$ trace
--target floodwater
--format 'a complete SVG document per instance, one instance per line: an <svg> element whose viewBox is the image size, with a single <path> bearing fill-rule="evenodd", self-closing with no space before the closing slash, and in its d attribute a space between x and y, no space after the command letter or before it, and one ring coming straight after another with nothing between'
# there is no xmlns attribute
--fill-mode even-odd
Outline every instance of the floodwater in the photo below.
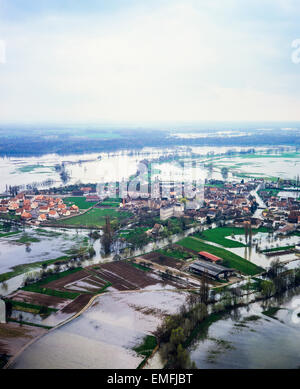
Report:
<svg viewBox="0 0 300 389"><path fill-rule="evenodd" d="M88 231L84 230L51 228L43 228L45 231L63 233L61 249L66 250L76 245L76 242L80 243L84 238L88 236ZM167 239L163 239L157 242L151 242L142 248L134 250L128 254L128 257L139 256L153 251L163 247L170 243L170 241L175 242L185 237L191 233L195 232L198 228L190 228L182 233L173 235L170 240ZM100 263L111 262L115 254L121 246L117 247L110 255L104 256L101 251L102 247L100 239L94 241L90 239L90 244L93 246L96 252L95 256L91 259L82 261L81 266L84 267ZM35 271L39 271L42 269L38 267L36 268L32 268L30 271L12 278L0 284L0 294L6 296L21 287L28 274ZM26 253L30 256L27 259L22 255L15 257L4 256L2 261L7 264L2 266L5 270L8 266L15 266L11 264L14 260L17 264L32 263L48 259L41 255L35 260L29 255L33 252L35 256L34 245L39 243L32 243L30 247L32 250L30 253ZM54 255L55 251L59 249L57 245L57 238L53 238L37 235L37 236L41 241L39 247L45 250L51 248L51 252L50 259L55 259L64 254L64 250L60 255ZM25 244L20 246L17 246L22 252L26 250ZM30 236L33 229L30 227L26 230ZM0 241L0 250L2 243L3 237ZM47 268L54 268L53 264ZM64 265L60 268L64 271ZM53 252L52 247L56 247ZM1 263L1 255L0 257L0 265ZM18 234L13 237L19 236ZM1 270L0 274L3 273Z"/></svg>
<svg viewBox="0 0 300 389"><path fill-rule="evenodd" d="M112 153L98 153L62 156L54 154L49 154L37 157L0 157L0 174L1 178L0 193L4 192L8 186L24 186L31 185L46 188L54 186L60 186L66 183L71 184L80 182L85 183L94 183L107 182L107 176L110 181L127 180L129 176L136 173L138 162L146 158L156 158L170 154L175 154L190 158L192 153L197 154L194 159L200 163L207 161L207 153L213 153L217 155L224 154L229 151L245 151L250 147L175 147L170 149L152 148L144 148L139 151L133 150L128 150ZM212 162L218 167L210 173L201 166L200 173L204 171L205 178L223 179L220 170L221 166L236 166L230 169L228 179L232 179L231 170L245 173L249 172L268 176L279 176L283 178L292 178L299 173L299 158L276 158L271 155L266 158L251 158L253 157L225 156ZM157 169L162 170L160 178L165 179L170 179L170 172L177 168L173 165L170 171L169 166L158 165ZM65 182L61 179L60 172L54 168L59 164L68 177ZM189 166L185 174L193 174L193 167ZM266 152L266 148L258 147L256 152ZM287 151L293 152L295 148L287 147ZM273 150L275 154L278 150L275 146ZM195 166L198 175L199 166Z"/></svg>
<svg viewBox="0 0 300 389"><path fill-rule="evenodd" d="M32 323L39 324L43 324L43 320L45 319L38 314L34 314L29 312L26 312L22 311L22 312L13 309L10 317L13 319L20 320L20 314L22 317L22 321Z"/></svg>
<svg viewBox="0 0 300 389"><path fill-rule="evenodd" d="M272 236L267 233L258 232L257 234L253 235L252 241L252 245L248 247L232 248L225 248L228 250L248 260L261 267L268 268L276 256L268 257L263 253L257 251L256 244L261 250L279 247L290 246L294 245L299 244L300 240L299 236L276 237L276 235ZM291 254L279 255L278 257L280 262L284 262L291 261L298 257L292 252ZM236 239L232 239L229 235L228 239L234 240L240 242L244 244L246 243L244 235L237 235Z"/></svg>
<svg viewBox="0 0 300 389"><path fill-rule="evenodd" d="M282 198L288 199L286 198L292 198L296 199L300 197L300 192L294 191L280 191L277 195L277 197Z"/></svg>
<svg viewBox="0 0 300 389"><path fill-rule="evenodd" d="M39 242L31 242L28 246L23 243L18 243L17 240L21 238L24 232L9 237L0 239L0 274L10 271L16 265L32 263L57 258L66 254L66 251L74 247L78 247L82 242L82 235L75 232L71 235L71 233L62 233L59 235L54 236L48 235L41 235L31 228L26 228L25 233L29 235L30 237L39 239Z"/></svg>
<svg viewBox="0 0 300 389"><path fill-rule="evenodd" d="M141 344L144 337L151 334L161 322L163 315L175 313L178 308L185 301L186 293L182 292L174 292L170 291L152 291L117 293L107 293L97 298L91 307L79 317L67 324L55 330L50 332L27 348L13 363L12 368L38 369L43 368L51 369L56 368L72 368L81 369L88 368L109 369L137 368L143 358L132 349Z"/></svg>
<svg viewBox="0 0 300 389"><path fill-rule="evenodd" d="M292 322L293 312L296 308L292 305L295 300L299 301L300 295L298 290L281 301L272 300L268 302L273 307L278 307L283 308L276 313L275 318L267 316L261 313L268 307L262 307L261 303L253 303L246 307L231 312L210 326L204 339L200 339L195 342L191 348L191 358L196 364L199 369L296 369L300 367L300 323Z"/></svg>

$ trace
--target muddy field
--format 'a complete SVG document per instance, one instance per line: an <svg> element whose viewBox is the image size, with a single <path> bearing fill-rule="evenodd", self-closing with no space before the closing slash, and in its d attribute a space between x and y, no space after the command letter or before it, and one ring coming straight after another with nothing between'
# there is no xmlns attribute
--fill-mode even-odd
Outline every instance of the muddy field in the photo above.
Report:
<svg viewBox="0 0 300 389"><path fill-rule="evenodd" d="M183 262L179 260L172 257L169 257L162 254L155 252L153 252L142 256L144 258L160 265L169 267L177 269L181 269L184 264Z"/></svg>
<svg viewBox="0 0 300 389"><path fill-rule="evenodd" d="M20 290L7 297L10 299L21 302L42 306L46 306L50 308L61 309L65 307L67 305L72 302L72 300L64 298L56 297L34 292Z"/></svg>
<svg viewBox="0 0 300 389"><path fill-rule="evenodd" d="M24 325L20 326L19 324L15 323L7 323L5 324L0 324L0 354L4 354L12 356L18 352L22 347L28 343L34 338L38 336L47 332L47 330L42 328Z"/></svg>
<svg viewBox="0 0 300 389"><path fill-rule="evenodd" d="M52 281L46 284L43 284L43 287L51 289L64 291L66 286L71 284L77 281L81 280L90 275L87 271L83 270L81 270L74 273L68 275L62 278L55 280Z"/></svg>
<svg viewBox="0 0 300 389"><path fill-rule="evenodd" d="M78 292L87 292L96 293L107 284L106 281L100 279L100 278L93 276L88 276L76 281L71 283L64 286L64 289L66 289Z"/></svg>
<svg viewBox="0 0 300 389"><path fill-rule="evenodd" d="M112 287L120 291L131 290L135 290L147 287L148 286L157 284L158 280L153 277L151 272L146 272L136 268L130 264L123 262L113 262L102 265L98 267L94 267L93 269L99 276L107 281L112 283Z"/></svg>
<svg viewBox="0 0 300 389"><path fill-rule="evenodd" d="M64 291L71 291L81 293L95 293L97 292L106 285L106 281L98 277L90 272L86 270L80 270L80 271L68 275L62 278L55 280L43 285L43 287L55 290Z"/></svg>
<svg viewBox="0 0 300 389"><path fill-rule="evenodd" d="M184 251L193 254L191 255L195 255L198 256L198 252L192 249L178 245L179 244L174 244L171 246L175 248L175 249L177 248L181 250L183 249Z"/></svg>
<svg viewBox="0 0 300 389"><path fill-rule="evenodd" d="M63 308L61 312L61 313L65 314L74 313L78 312L86 306L91 298L92 298L92 294L83 294L79 296L68 305Z"/></svg>

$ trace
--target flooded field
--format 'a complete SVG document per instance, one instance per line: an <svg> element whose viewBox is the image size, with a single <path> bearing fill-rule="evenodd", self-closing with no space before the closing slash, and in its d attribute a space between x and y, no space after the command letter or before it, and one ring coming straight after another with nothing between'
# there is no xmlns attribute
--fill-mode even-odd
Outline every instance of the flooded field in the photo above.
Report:
<svg viewBox="0 0 300 389"><path fill-rule="evenodd" d="M5 296L13 292L21 286L28 272L36 271L40 271L41 267L34 267L34 262L48 259L39 255L37 259L33 259L30 255L32 251L26 253L26 245L22 245L18 247L21 253L25 252L28 256L21 255L17 257L3 257L3 264L5 264L2 269L10 269L9 265L14 261L17 265L27 263L32 263L33 267L30 271L26 271L22 274L9 279L4 283L0 283L0 293ZM77 240L78 244L88 237L88 230L64 229L58 229L44 228L51 233L59 233L66 234L67 236L66 240L62 239L63 250L67 250L75 245ZM94 241L90 239L88 243L92 245L96 252L95 256L91 259L82 261L81 266L85 267L101 263L112 262L116 251L114 251L109 255L103 255L100 239ZM137 256L154 251L167 245L170 243L168 239L163 239L158 242L151 242L149 243L141 249L134 250L129 256ZM46 233L46 235L43 247L47 252L50 258L49 259L54 259L58 257L56 256L52 257L49 253L49 248L57 247L57 241L52 237L49 241ZM181 233L172 236L172 241L174 242L185 237L189 234L195 232L195 228L191 228ZM0 241L0 250L2 242L7 242L3 237ZM64 251L57 256L65 254ZM121 248L117 245L116 250ZM49 268L53 267L55 265L50 265ZM64 266L62 264L62 270L64 270ZM28 228L29 233L32 231ZM26 262L28 257L29 261ZM37 243L31 243L34 245ZM3 273L1 270L0 274ZM50 241L51 247L49 244Z"/></svg>
<svg viewBox="0 0 300 389"><path fill-rule="evenodd" d="M202 334L202 339L197 340L191 348L191 358L196 364L199 369L296 369L300 367L300 334L299 327L300 323L293 323L292 318L294 309L293 302L300 297L299 290L280 301L272 300L268 302L269 306L264 306L260 303L254 303L245 308L240 308L226 315L221 319L212 324L209 328L206 334ZM271 311L270 307L277 307Z"/></svg>
<svg viewBox="0 0 300 389"><path fill-rule="evenodd" d="M263 253L258 251L257 248L258 246L260 250L270 249L287 246L291 246L299 244L300 240L300 236L294 236L280 237L275 235L273 236L267 233L263 233L259 232L253 236L252 245L248 247L234 248L228 248L226 249L248 260L261 267L268 268L275 257L268 257ZM294 252L289 254L277 255L281 262L285 262L293 260L297 258ZM246 244L245 235L238 235L235 240L240 242ZM229 235L228 239L232 239Z"/></svg>
<svg viewBox="0 0 300 389"><path fill-rule="evenodd" d="M35 338L46 333L47 331L46 329L42 328L24 325L20 326L19 324L15 323L8 323L6 324L0 324L0 355L2 354L13 355L20 350L25 345L30 341Z"/></svg>
<svg viewBox="0 0 300 389"><path fill-rule="evenodd" d="M48 260L57 258L65 255L70 249L75 248L83 244L84 240L88 235L87 231L82 232L74 230L62 231L64 230L52 230L48 229L43 232L41 230L28 227L23 231L18 234L4 238L0 238L0 274L10 271L14 266ZM19 239L26 237L27 243L21 243Z"/></svg>
<svg viewBox="0 0 300 389"><path fill-rule="evenodd" d="M5 157L0 159L0 170L1 176L0 193L5 191L6 187L16 185L26 187L26 185L47 188L53 186L58 186L80 182L85 183L94 183L105 182L108 176L113 181L125 179L136 172L138 163L144 159L153 159L170 154L180 156L185 163L185 175L198 175L216 179L222 179L221 168L226 166L229 171L227 179L239 179L232 174L249 174L253 176L292 178L299 173L300 157L293 147L280 148L274 147L268 150L264 147L257 147L255 155L233 155L227 156L226 153L236 151L236 152L245 151L250 148L244 147L181 147L166 149L154 148L144 148L139 151L133 150L126 150L114 153L84 154L63 156L54 154L50 154L37 157ZM182 175L182 170L177 163L166 163L153 164L154 173L152 177L158 177L163 180L170 180L170 171L174 178ZM213 170L204 168L204 163L213 163ZM67 178L63 181L60 175L61 167Z"/></svg>
<svg viewBox="0 0 300 389"><path fill-rule="evenodd" d="M91 307L78 318L60 328L49 333L27 348L16 360L10 368L49 368L112 368L116 369L129 368L135 369L144 358L132 350L137 345L141 344L144 337L152 333L160 323L165 314L175 313L178 308L185 300L186 296L185 292L176 292L170 291L145 291L108 293L97 298Z"/></svg>
<svg viewBox="0 0 300 389"><path fill-rule="evenodd" d="M285 198L291 198L298 199L300 196L300 191L280 191L279 193L278 191L277 197L283 198L287 199Z"/></svg>

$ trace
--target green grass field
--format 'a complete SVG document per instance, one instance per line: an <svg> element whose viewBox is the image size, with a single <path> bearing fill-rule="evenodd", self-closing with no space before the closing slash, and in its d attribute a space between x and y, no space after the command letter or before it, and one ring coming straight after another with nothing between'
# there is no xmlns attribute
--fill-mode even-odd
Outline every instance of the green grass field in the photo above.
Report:
<svg viewBox="0 0 300 389"><path fill-rule="evenodd" d="M164 248L166 249L161 249L157 250L157 252L166 256L172 257L176 259L185 260L191 257L191 254L190 254L186 252L182 252L179 250L178 250L171 248Z"/></svg>
<svg viewBox="0 0 300 389"><path fill-rule="evenodd" d="M12 232L3 232L1 233L0 231L0 238L5 237L11 236L17 234L21 233L19 232L21 231L14 231Z"/></svg>
<svg viewBox="0 0 300 389"><path fill-rule="evenodd" d="M116 208L119 208L120 204L121 202L122 204L122 199L120 198L109 198L101 202L101 206Z"/></svg>
<svg viewBox="0 0 300 389"><path fill-rule="evenodd" d="M39 165L41 164L37 164L35 165L30 165L18 168L18 172L25 173L30 173L37 169L49 169L53 170L53 167L49 166Z"/></svg>
<svg viewBox="0 0 300 389"><path fill-rule="evenodd" d="M195 234L195 236L201 239L216 243L228 248L245 247L245 245L238 240L240 238L236 235L244 235L246 231L242 228L230 227L217 227L219 228L210 229L206 230L201 233ZM253 235L258 232L268 232L268 228L262 227L256 230L252 230ZM226 237L231 237L232 234L235 234L236 240L227 239Z"/></svg>
<svg viewBox="0 0 300 389"><path fill-rule="evenodd" d="M52 296L69 299L74 299L80 295L80 293L65 291L60 291L52 289L44 288L40 286L33 284L34 285L29 285L22 288L22 290L38 293L47 295Z"/></svg>
<svg viewBox="0 0 300 389"><path fill-rule="evenodd" d="M29 234L24 233L21 237L21 238L16 241L19 243L24 243L22 244L29 243L33 243L40 242L40 239L27 235Z"/></svg>
<svg viewBox="0 0 300 389"><path fill-rule="evenodd" d="M87 202L85 197L68 197L64 199L64 203L68 206L70 206L75 205L79 207L79 209L83 209L84 210L89 208L98 203L94 202Z"/></svg>
<svg viewBox="0 0 300 389"><path fill-rule="evenodd" d="M94 208L82 215L75 216L71 218L64 220L56 221L60 224L65 225L74 225L92 227L100 227L104 226L105 222L105 216L109 216L111 221L119 219L123 219L131 216L132 214L128 212L119 212L114 209L104 209Z"/></svg>
<svg viewBox="0 0 300 389"><path fill-rule="evenodd" d="M58 311L58 309L52 308L34 304L17 301L9 299L6 299L4 300L11 303L13 308L20 311L24 310L24 312L34 312L38 313L40 310L44 308L45 310L45 314L50 314Z"/></svg>
<svg viewBox="0 0 300 389"><path fill-rule="evenodd" d="M142 368L142 367L145 363L148 357L150 356L157 345L157 341L155 336L151 335L147 335L143 340L143 343L140 345L135 347L133 350L139 354L145 357L138 367L138 369Z"/></svg>
<svg viewBox="0 0 300 389"><path fill-rule="evenodd" d="M295 248L295 245L290 245L291 246L274 247L276 248L265 249L260 252L264 253L274 252L281 251L290 250Z"/></svg>
<svg viewBox="0 0 300 389"><path fill-rule="evenodd" d="M191 237L187 237L177 242L177 244L190 249L197 251L197 252L202 251L206 251L223 259L222 265L226 267L233 268L240 271L244 274L249 275L254 275L262 272L264 269L227 250L210 245L202 242Z"/></svg>
<svg viewBox="0 0 300 389"><path fill-rule="evenodd" d="M141 234L145 232L150 228L147 227L137 227L137 228L126 230L122 230L119 234L119 235L121 238L125 238L126 240L132 238L133 236Z"/></svg>
<svg viewBox="0 0 300 389"><path fill-rule="evenodd" d="M263 195L265 193L269 193L270 197L271 196L277 197L278 193L283 190L279 189L276 189L276 188L274 189L267 189L259 190L258 193L259 196Z"/></svg>

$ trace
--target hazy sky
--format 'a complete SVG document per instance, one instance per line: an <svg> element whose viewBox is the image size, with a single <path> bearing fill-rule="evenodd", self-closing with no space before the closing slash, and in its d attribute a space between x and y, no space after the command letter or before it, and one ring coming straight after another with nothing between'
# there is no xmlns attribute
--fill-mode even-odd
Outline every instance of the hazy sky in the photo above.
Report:
<svg viewBox="0 0 300 389"><path fill-rule="evenodd" d="M127 121L139 123L152 121L251 120L300 120L300 63L292 62L293 41L300 38L300 0L61 0L0 0L0 122L22 121L31 122L68 122Z"/></svg>

